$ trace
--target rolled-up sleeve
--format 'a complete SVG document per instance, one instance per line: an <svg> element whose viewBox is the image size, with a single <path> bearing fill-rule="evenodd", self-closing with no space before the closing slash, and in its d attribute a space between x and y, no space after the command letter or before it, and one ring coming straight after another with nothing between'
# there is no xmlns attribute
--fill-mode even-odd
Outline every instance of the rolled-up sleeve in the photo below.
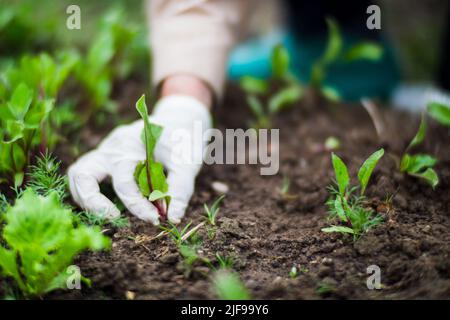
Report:
<svg viewBox="0 0 450 320"><path fill-rule="evenodd" d="M221 97L226 76L227 59L229 51L235 42L238 35L237 32L248 7L248 2L244 0L148 0L147 9L149 13L150 39L153 61L153 82L156 86L167 77L177 74L187 74L194 75L208 84L213 90L217 97Z"/></svg>

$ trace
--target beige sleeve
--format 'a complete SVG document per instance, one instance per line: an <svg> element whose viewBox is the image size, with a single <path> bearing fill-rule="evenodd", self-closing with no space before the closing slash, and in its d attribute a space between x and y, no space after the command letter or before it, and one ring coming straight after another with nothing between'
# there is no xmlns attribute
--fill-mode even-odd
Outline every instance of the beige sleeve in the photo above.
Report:
<svg viewBox="0 0 450 320"><path fill-rule="evenodd" d="M150 31L150 40L153 56L153 83L157 85L168 76L176 74L188 74L196 76L210 85L217 97L221 97L226 76L227 59L229 51L234 44L238 35L239 26L245 16L248 5L248 0L148 0L148 4Z"/></svg>

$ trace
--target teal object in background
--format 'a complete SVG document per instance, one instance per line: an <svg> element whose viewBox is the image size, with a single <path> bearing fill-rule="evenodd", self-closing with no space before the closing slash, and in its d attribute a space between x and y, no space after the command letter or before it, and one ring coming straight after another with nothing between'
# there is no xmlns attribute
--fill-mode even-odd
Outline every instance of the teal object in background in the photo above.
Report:
<svg viewBox="0 0 450 320"><path fill-rule="evenodd" d="M245 75L249 75L260 78L268 78L271 74L270 59L272 48L279 43L283 44L289 52L291 57L291 71L305 84L309 82L310 70L313 63L323 54L327 39L296 39L293 34L282 30L278 30L263 37L249 40L236 47L232 52L229 59L228 72L230 79L237 80ZM364 60L350 63L338 62L330 66L328 70L325 85L335 88L340 94L343 100L348 102L357 101L362 97L376 97L382 99L388 99L393 91L400 81L400 73L394 57L393 50L386 41L381 41L384 51L382 59L375 62ZM365 39L354 39L348 35L344 35L345 48Z"/></svg>

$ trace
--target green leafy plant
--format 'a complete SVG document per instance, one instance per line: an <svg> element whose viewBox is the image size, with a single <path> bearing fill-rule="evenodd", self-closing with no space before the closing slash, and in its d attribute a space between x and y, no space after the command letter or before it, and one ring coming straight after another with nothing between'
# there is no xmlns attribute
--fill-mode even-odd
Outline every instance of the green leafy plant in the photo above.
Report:
<svg viewBox="0 0 450 320"><path fill-rule="evenodd" d="M215 200L210 208L208 206L206 203L204 205L205 217L208 222L211 226L216 226L216 217L220 210L220 202L224 199L225 195L222 195Z"/></svg>
<svg viewBox="0 0 450 320"><path fill-rule="evenodd" d="M148 112L145 100L145 95L142 95L136 104L136 108L144 122L144 128L142 136L146 151L146 160L138 164L135 170L134 176L142 194L150 200L154 204L157 209L161 219L165 220L167 217L167 212L170 202L170 196L167 195L168 189L166 178L162 164L154 160L153 153L157 142L162 132L163 128L160 126L150 123L148 119Z"/></svg>
<svg viewBox="0 0 450 320"><path fill-rule="evenodd" d="M40 296L52 290L67 288L67 280L70 275L66 271L75 256L86 249L97 250L107 249L110 245L110 240L101 234L100 230L82 225L74 226L74 217L70 209L61 205L57 193L52 193L46 197L38 195L31 189L27 189L14 205L8 208L5 214L6 224L2 232L2 236L5 246L0 246L0 268L3 275L13 279L22 293L26 297ZM88 283L88 279L82 278Z"/></svg>
<svg viewBox="0 0 450 320"><path fill-rule="evenodd" d="M411 176L419 178L423 180L427 183L434 188L439 183L439 179L437 174L433 168L437 161L436 157L426 154L417 154L411 155L410 150L421 144L424 140L426 135L427 128L427 124L425 114L422 115L422 116L420 125L418 131L407 147L401 159L400 166L400 171L406 173Z"/></svg>
<svg viewBox="0 0 450 320"><path fill-rule="evenodd" d="M297 80L289 71L290 56L286 48L281 45L277 45L273 49L271 57L272 76L270 80L265 80L249 76L245 76L241 78L240 83L241 88L247 93L247 103L250 109L256 118L253 126L257 128L266 128L271 126L271 119L277 113L293 104L302 98L303 92L303 88ZM269 89L272 83L276 83L281 87L272 95Z"/></svg>
<svg viewBox="0 0 450 320"><path fill-rule="evenodd" d="M214 275L213 280L213 286L216 293L219 299L224 300L250 300L250 295L247 289L240 279L238 274L225 269L217 271Z"/></svg>
<svg viewBox="0 0 450 320"><path fill-rule="evenodd" d="M445 126L450 127L450 106L440 103L436 102L432 102L428 104L427 109L428 113L430 116L441 124Z"/></svg>
<svg viewBox="0 0 450 320"><path fill-rule="evenodd" d="M326 21L328 28L328 40L324 51L321 57L316 60L312 65L309 86L316 90L329 100L334 101L340 100L340 95L335 89L324 84L327 76L327 71L328 67L337 62L342 62L349 63L360 60L378 61L383 55L383 50L381 46L374 42L360 42L353 45L349 48L344 48L344 41L338 24L333 18L327 18Z"/></svg>
<svg viewBox="0 0 450 320"><path fill-rule="evenodd" d="M338 219L342 225L333 225L327 228L321 230L328 233L335 232L352 234L355 240L374 226L381 222L381 216L375 214L372 209L364 205L365 196L364 195L371 176L377 164L384 154L384 149L380 149L367 158L359 170L358 175L359 186L350 187L350 179L347 167L341 159L332 152L332 162L336 178L337 190L333 185L329 188L331 196L326 203L329 209L329 216L330 220ZM359 188L360 190L359 194L356 193Z"/></svg>
<svg viewBox="0 0 450 320"><path fill-rule="evenodd" d="M198 252L198 247L195 245L187 245L183 244L178 247L180 253L183 258L184 269L185 271L185 275L187 278L190 274L195 264L195 263L199 263L204 264L210 269L213 270L215 269L213 265L210 260L206 257L201 256Z"/></svg>
<svg viewBox="0 0 450 320"><path fill-rule="evenodd" d="M81 85L89 98L89 108L86 113L85 121L92 115L98 115L102 112L115 112L117 108L116 103L110 99L114 81L123 79L130 73L134 61L133 52L136 48L136 43L138 32L138 26L128 20L121 8L113 7L103 16L98 27L98 31L93 40L91 45L88 49L86 56L77 66L75 71L75 75Z"/></svg>

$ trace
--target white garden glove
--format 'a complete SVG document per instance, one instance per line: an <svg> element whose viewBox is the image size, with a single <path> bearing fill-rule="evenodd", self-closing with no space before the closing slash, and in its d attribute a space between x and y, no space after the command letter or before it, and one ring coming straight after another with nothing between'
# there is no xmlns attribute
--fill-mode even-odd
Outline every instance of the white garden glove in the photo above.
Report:
<svg viewBox="0 0 450 320"><path fill-rule="evenodd" d="M143 196L138 188L133 175L138 162L145 159L145 148L141 138L141 133L143 129L143 120L139 120L127 125L121 126L112 131L95 150L89 152L77 160L68 170L69 185L74 201L85 210L111 218L119 216L120 212L114 204L100 192L99 183L109 175L112 179L113 187L117 195L132 214L143 220L152 222L155 226L159 224L159 216L157 210L150 201ZM168 220L174 223L179 223L185 212L186 208L194 190L194 181L201 167L201 156L194 161L179 160L183 158L175 153L180 152L180 140L176 141L181 136L185 139L190 137L190 142L194 152L199 156L198 152L202 153L207 141L203 141L202 134L194 134L194 128L202 128L203 132L211 128L211 119L208 109L199 101L189 96L179 95L163 97L156 105L153 114L149 117L150 121L163 127L163 132L157 143L154 154L155 160L163 164L168 174L169 193L171 200L168 212ZM186 143L182 146L186 148Z"/></svg>

